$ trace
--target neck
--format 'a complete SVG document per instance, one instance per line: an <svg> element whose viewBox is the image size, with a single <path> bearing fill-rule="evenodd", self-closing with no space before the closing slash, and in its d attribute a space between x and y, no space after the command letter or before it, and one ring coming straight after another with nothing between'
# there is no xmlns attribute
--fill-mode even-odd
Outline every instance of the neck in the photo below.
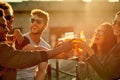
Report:
<svg viewBox="0 0 120 80"><path fill-rule="evenodd" d="M41 34L36 34L30 33L30 36L32 40L35 44L39 44L40 40L40 38Z"/></svg>

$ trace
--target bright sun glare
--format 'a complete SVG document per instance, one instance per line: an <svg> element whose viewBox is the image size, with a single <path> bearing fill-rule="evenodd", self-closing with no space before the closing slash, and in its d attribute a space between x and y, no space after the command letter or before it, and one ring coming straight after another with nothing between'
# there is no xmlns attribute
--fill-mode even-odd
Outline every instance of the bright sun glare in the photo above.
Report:
<svg viewBox="0 0 120 80"><path fill-rule="evenodd" d="M16 2L29 1L80 1L82 0L2 0L2 1L9 2ZM105 1L112 2L119 2L119 0L107 0ZM93 0L84 0L81 1L87 2L92 2ZM98 1L96 0L94 0L94 1Z"/></svg>
<svg viewBox="0 0 120 80"><path fill-rule="evenodd" d="M10 2L16 2L29 1L65 1L63 0L3 0L1 1Z"/></svg>

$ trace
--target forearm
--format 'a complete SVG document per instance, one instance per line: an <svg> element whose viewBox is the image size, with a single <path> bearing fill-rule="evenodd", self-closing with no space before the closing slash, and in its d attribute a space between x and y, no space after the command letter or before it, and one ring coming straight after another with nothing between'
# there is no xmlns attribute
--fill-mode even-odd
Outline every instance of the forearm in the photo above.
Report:
<svg viewBox="0 0 120 80"><path fill-rule="evenodd" d="M38 65L38 70L36 74L35 80L44 80L45 77L48 64L47 62L43 62Z"/></svg>
<svg viewBox="0 0 120 80"><path fill-rule="evenodd" d="M110 79L108 79L109 73L109 72L107 68L107 64L106 66L103 62L102 64L100 60L99 61L96 55L92 55L92 56L86 59L86 62L90 64L93 68L103 79L108 80Z"/></svg>
<svg viewBox="0 0 120 80"><path fill-rule="evenodd" d="M63 52L64 52L64 51L63 47L60 46L55 48L51 50L49 50L47 51L48 55L48 58L53 58L57 55Z"/></svg>
<svg viewBox="0 0 120 80"><path fill-rule="evenodd" d="M29 52L23 53L19 55L17 55L13 57L9 60L9 63L15 64L12 66L16 66L18 68L24 68L33 66L39 64L39 63L47 60L48 58L47 57L47 53L43 51L44 52L40 51L42 52L36 52L32 53L34 52Z"/></svg>
<svg viewBox="0 0 120 80"><path fill-rule="evenodd" d="M23 51L16 51L11 48L7 47L3 48L1 53L0 56L0 62L1 66L7 67L10 68L24 68L32 66L38 64L43 61L47 60L48 58L47 57L47 53L43 51L39 52L35 51L37 52L25 51L27 52Z"/></svg>
<svg viewBox="0 0 120 80"><path fill-rule="evenodd" d="M43 72L37 71L37 73L35 79L36 80L44 80L46 73L47 72Z"/></svg>

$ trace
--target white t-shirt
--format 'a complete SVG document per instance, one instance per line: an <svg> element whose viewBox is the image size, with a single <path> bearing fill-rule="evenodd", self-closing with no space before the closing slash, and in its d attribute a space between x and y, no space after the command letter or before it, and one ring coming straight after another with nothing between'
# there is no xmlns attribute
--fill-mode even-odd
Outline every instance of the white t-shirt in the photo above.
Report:
<svg viewBox="0 0 120 80"><path fill-rule="evenodd" d="M29 68L23 69L18 69L17 72L17 79L23 78L34 77L35 77L37 68L37 65ZM50 45L45 41L41 38L39 39L41 40L37 46L43 46L50 49ZM36 45L32 40L30 37L29 32L23 35L25 36L30 40L30 44L35 45Z"/></svg>

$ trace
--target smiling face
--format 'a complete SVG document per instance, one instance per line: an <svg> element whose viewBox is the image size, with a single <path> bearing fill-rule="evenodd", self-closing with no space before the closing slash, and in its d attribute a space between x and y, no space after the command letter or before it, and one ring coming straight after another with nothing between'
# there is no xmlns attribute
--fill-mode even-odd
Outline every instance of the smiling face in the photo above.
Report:
<svg viewBox="0 0 120 80"><path fill-rule="evenodd" d="M93 43L92 47L96 53L97 52L99 48L100 52L105 53L107 53L116 43L116 38L113 33L112 25L110 23L106 22L102 24L101 24L96 30L93 37Z"/></svg>
<svg viewBox="0 0 120 80"><path fill-rule="evenodd" d="M104 41L105 37L104 39L105 35L104 37L105 29L105 28L101 26L97 28L94 34L94 41L93 42L98 45L102 45Z"/></svg>
<svg viewBox="0 0 120 80"><path fill-rule="evenodd" d="M43 18L38 17L37 15L33 15L31 18L31 22L30 27L31 33L36 34L41 34L46 27L45 23L44 22Z"/></svg>

